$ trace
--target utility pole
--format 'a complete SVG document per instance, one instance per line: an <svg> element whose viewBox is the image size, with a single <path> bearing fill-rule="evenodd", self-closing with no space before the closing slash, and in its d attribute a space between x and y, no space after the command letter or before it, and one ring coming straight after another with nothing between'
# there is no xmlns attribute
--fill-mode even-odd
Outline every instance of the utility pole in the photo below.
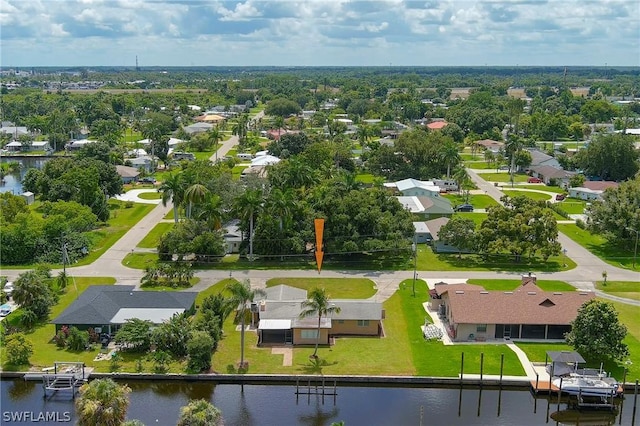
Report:
<svg viewBox="0 0 640 426"><path fill-rule="evenodd" d="M63 273L66 277L66 264L69 263L67 248L68 249L67 243L64 239L64 235L63 237L62 244L62 255L63 269Z"/></svg>

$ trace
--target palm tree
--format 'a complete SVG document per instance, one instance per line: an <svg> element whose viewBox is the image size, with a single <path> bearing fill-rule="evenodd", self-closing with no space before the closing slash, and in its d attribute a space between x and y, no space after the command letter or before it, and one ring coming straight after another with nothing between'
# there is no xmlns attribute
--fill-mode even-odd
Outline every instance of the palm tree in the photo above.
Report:
<svg viewBox="0 0 640 426"><path fill-rule="evenodd" d="M328 296L324 288L315 288L309 291L307 300L300 303L303 310L298 317L305 318L317 315L318 317L316 343L314 352L312 355L313 358L317 358L317 353L320 337L321 317L336 313L340 313L341 309L333 304L330 304Z"/></svg>
<svg viewBox="0 0 640 426"><path fill-rule="evenodd" d="M459 163L460 157L457 145L451 140L447 140L441 149L440 154L442 161L446 164L447 168L447 180L450 176L451 167Z"/></svg>
<svg viewBox="0 0 640 426"><path fill-rule="evenodd" d="M272 190L266 203L266 209L277 217L279 221L279 230L282 231L285 219L290 215L292 207L294 203L292 190L290 188L283 192L278 188Z"/></svg>
<svg viewBox="0 0 640 426"><path fill-rule="evenodd" d="M361 124L360 124L357 130L356 134L360 143L362 151L364 152L371 134L372 133L370 128L367 124L363 123Z"/></svg>
<svg viewBox="0 0 640 426"><path fill-rule="evenodd" d="M261 190L251 189L245 191L242 195L236 198L234 208L239 217L243 220L249 220L249 259L253 259L253 232L255 215L262 209L263 199Z"/></svg>
<svg viewBox="0 0 640 426"><path fill-rule="evenodd" d="M515 163L518 152L522 149L523 145L521 138L514 134L508 135L508 139L505 147L508 155L510 156L510 179L512 187L514 186Z"/></svg>
<svg viewBox="0 0 640 426"><path fill-rule="evenodd" d="M125 421L131 389L125 385L119 385L110 378L94 380L84 385L80 388L80 397L76 402L76 407L78 418L78 424L82 426L119 426Z"/></svg>
<svg viewBox="0 0 640 426"><path fill-rule="evenodd" d="M214 146L216 158L216 162L218 159L218 142L222 140L222 136L218 126L216 126L209 130L208 135Z"/></svg>
<svg viewBox="0 0 640 426"><path fill-rule="evenodd" d="M231 293L230 303L234 306L238 308L238 314L240 318L241 328L241 351L240 368L245 368L244 357L245 325L245 320L247 305L248 304L254 301L257 296L264 296L267 294L261 289L251 289L249 280L245 280L242 282L235 281L227 286L227 290Z"/></svg>
<svg viewBox="0 0 640 426"><path fill-rule="evenodd" d="M194 211L194 218L199 221L205 221L212 229L217 230L221 228L222 224L222 199L217 195L209 192L202 203L196 205Z"/></svg>
<svg viewBox="0 0 640 426"><path fill-rule="evenodd" d="M209 402L203 399L192 400L185 406L181 407L177 426L214 426L222 423L222 414L219 409Z"/></svg>
<svg viewBox="0 0 640 426"><path fill-rule="evenodd" d="M187 188L184 194L185 200L188 202L186 215L189 220L191 217L191 213L193 204L197 204L201 203L205 200L208 190L204 185L197 183L192 185Z"/></svg>
<svg viewBox="0 0 640 426"><path fill-rule="evenodd" d="M184 195L184 188L181 176L180 174L172 175L174 174L169 174L157 190L162 193L162 202L165 207L169 201L173 203L174 219L176 224L178 221L178 206L182 203Z"/></svg>

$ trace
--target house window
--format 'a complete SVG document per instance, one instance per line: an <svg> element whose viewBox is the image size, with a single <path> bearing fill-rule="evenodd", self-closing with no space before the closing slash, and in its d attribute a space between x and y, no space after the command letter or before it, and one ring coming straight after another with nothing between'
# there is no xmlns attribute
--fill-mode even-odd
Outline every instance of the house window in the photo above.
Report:
<svg viewBox="0 0 640 426"><path fill-rule="evenodd" d="M318 330L301 330L301 338L304 339L317 339L318 337Z"/></svg>
<svg viewBox="0 0 640 426"><path fill-rule="evenodd" d="M362 327L368 327L369 325L369 320L358 320L357 322L357 326Z"/></svg>
<svg viewBox="0 0 640 426"><path fill-rule="evenodd" d="M476 328L476 332L481 333L486 333L487 329L487 325L485 324L478 324Z"/></svg>

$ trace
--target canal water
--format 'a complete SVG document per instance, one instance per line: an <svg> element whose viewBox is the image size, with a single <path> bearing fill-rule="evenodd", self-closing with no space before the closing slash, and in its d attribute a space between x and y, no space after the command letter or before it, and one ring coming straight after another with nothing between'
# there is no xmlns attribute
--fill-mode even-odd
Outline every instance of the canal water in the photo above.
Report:
<svg viewBox="0 0 640 426"><path fill-rule="evenodd" d="M4 182L0 182L0 193L7 192L11 192L16 195L23 193L21 181L29 168L36 168L41 169L43 166L50 158L44 157L28 158L22 157L18 158L12 157L6 157L2 156L0 159L0 163L11 162L17 162L21 164L20 173L10 174L4 178Z"/></svg>
<svg viewBox="0 0 640 426"><path fill-rule="evenodd" d="M192 399L204 399L211 402L222 411L225 426L272 426L303 425L322 426L341 421L347 426L379 426L429 425L433 426L514 425L522 426L537 425L633 425L633 395L628 395L614 415L608 412L580 412L568 410L565 403L558 404L555 398L536 398L527 390L476 389L377 387L337 387L337 397L326 395L323 400L321 395L296 395L296 387L291 385L218 385L209 382L162 381L126 381L132 390L128 412L128 419L139 419L146 425L175 425L182 406ZM49 421L41 420L37 424L58 424L68 418L70 424L75 422L73 403L68 393L44 399L41 383L16 380L1 380L2 424L29 424L8 421L10 414L27 412L33 418L49 416Z"/></svg>

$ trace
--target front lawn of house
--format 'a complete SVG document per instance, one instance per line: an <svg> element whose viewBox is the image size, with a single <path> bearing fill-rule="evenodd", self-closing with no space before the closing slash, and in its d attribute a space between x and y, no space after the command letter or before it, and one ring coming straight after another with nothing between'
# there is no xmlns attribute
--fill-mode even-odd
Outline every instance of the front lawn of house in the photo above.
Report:
<svg viewBox="0 0 640 426"><path fill-rule="evenodd" d="M510 190L505 189L503 193L511 197L520 196L524 196L536 201L549 201L553 198L550 195L540 192L524 191L520 191L516 189Z"/></svg>
<svg viewBox="0 0 640 426"><path fill-rule="evenodd" d="M267 281L266 286L271 287L283 284L289 286L306 290L310 290L316 287L321 287L326 289L329 296L333 299L366 299L374 296L377 291L374 282L369 279L363 278L272 278Z"/></svg>
<svg viewBox="0 0 640 426"><path fill-rule="evenodd" d="M633 250L619 247L611 243L602 236L598 234L593 234L589 231L581 228L574 224L563 224L558 224L558 230L563 233L576 242L604 261L614 266L631 269L633 264ZM636 270L640 270L640 264L636 264ZM571 256L571 252L567 255Z"/></svg>
<svg viewBox="0 0 640 426"><path fill-rule="evenodd" d="M468 203L472 205L476 209L485 209L490 206L497 205L499 204L491 197L487 195L481 194L470 194ZM450 200L452 206L456 206L458 205L467 203L466 198L462 195L453 193L449 193L442 196Z"/></svg>
<svg viewBox="0 0 640 426"><path fill-rule="evenodd" d="M603 281L596 281L596 287L597 289L609 294L620 297L631 299L640 300L640 282L611 281L607 281L605 284Z"/></svg>
<svg viewBox="0 0 640 426"><path fill-rule="evenodd" d="M505 183L510 182L510 173L507 171L497 173L483 173L479 176L483 179L488 182L498 182ZM514 174L514 183L522 183L527 182L529 176L525 174Z"/></svg>
<svg viewBox="0 0 640 426"><path fill-rule="evenodd" d="M520 280L514 280L506 279L502 280L486 279L469 279L466 283L471 284L479 285L485 288L485 290L508 291L512 291L519 287L523 282ZM564 281L554 280L537 280L536 285L545 291L562 292L571 292L576 291L576 287L572 286Z"/></svg>

